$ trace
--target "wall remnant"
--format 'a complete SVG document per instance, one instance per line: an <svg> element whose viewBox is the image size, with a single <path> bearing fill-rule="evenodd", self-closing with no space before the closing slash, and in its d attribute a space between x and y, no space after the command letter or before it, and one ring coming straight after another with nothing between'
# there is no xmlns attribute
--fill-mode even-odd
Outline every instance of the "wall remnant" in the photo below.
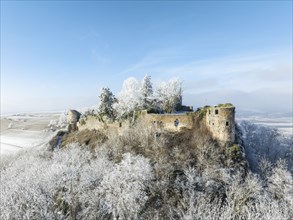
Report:
<svg viewBox="0 0 293 220"><path fill-rule="evenodd" d="M141 111L138 118L144 120L145 124L152 128L174 132L182 131L180 130L184 129L191 129L200 125L196 122L195 117L200 118L211 133L214 139L216 139L221 145L230 144L235 142L235 107L231 104L220 104L214 107L206 106L195 112L190 113L174 114L150 114L145 110ZM102 122L97 118L93 116L88 116L85 124L77 123L78 130L93 129L104 129L109 128L118 130L118 134L125 126L129 126L132 124L127 120L120 122L114 122L108 123Z"/></svg>
<svg viewBox="0 0 293 220"><path fill-rule="evenodd" d="M69 132L74 131L78 129L77 124L77 123L79 120L81 115L82 114L75 110L68 110L67 115L68 130Z"/></svg>

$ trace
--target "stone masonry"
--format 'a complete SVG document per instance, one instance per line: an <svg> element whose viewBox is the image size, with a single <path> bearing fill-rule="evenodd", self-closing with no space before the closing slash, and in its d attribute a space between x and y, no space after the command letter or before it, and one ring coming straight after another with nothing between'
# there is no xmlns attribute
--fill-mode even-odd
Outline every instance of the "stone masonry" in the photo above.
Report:
<svg viewBox="0 0 293 220"><path fill-rule="evenodd" d="M67 118L68 128L69 132L74 131L78 129L77 127L77 123L79 120L81 115L82 114L75 110L68 110L67 114Z"/></svg>
<svg viewBox="0 0 293 220"><path fill-rule="evenodd" d="M222 106L224 107L219 106L211 107L208 108L206 114L206 125L211 132L214 138L223 143L231 143L235 142L235 107L231 105L227 105L229 106Z"/></svg>
<svg viewBox="0 0 293 220"><path fill-rule="evenodd" d="M208 129L211 133L214 139L218 140L218 142L222 145L235 142L235 107L230 104L225 104L212 107L206 107L201 109L204 113L203 119ZM142 111L140 116L145 122L149 127L154 127L163 130L174 132L178 132L184 128L191 129L196 126L194 116L199 112L195 112L187 114L149 114L145 111ZM77 122L78 130L91 129L105 129L105 123L100 122L97 118L93 117L89 117L84 125ZM109 128L118 130L118 132L126 126L130 125L125 121L123 122L118 122L108 123L107 126Z"/></svg>

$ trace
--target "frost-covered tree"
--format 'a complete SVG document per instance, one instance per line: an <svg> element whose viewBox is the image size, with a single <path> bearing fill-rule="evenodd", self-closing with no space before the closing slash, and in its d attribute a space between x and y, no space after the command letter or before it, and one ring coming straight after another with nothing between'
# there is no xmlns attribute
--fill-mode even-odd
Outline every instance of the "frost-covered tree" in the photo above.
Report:
<svg viewBox="0 0 293 220"><path fill-rule="evenodd" d="M190 140L194 133L176 135L164 133L157 136L155 130L147 128L142 120L132 127L125 129L118 137L116 132L107 132L107 140L102 144L97 144L94 148L85 145L75 144L70 144L65 147L55 151L48 150L44 147L25 150L13 155L1 157L0 166L1 185L0 190L0 219L117 219L216 219L223 220L258 219L262 220L273 219L293 219L292 186L292 178L284 163L278 162L276 166L264 160L261 164L263 178L249 172L239 172L237 166L227 164L224 156L216 157L217 151L212 153L207 146L200 151L196 148L209 143L207 138ZM217 148L211 144L210 150ZM62 141L68 141L64 135ZM200 160L197 153L202 154Z"/></svg>
<svg viewBox="0 0 293 220"><path fill-rule="evenodd" d="M67 111L64 111L64 112L60 114L58 121L58 127L61 128L65 128L67 125Z"/></svg>
<svg viewBox="0 0 293 220"><path fill-rule="evenodd" d="M150 107L152 100L151 100L153 93L153 87L151 81L151 76L146 75L143 79L142 82L141 88L142 98L142 107L145 108L145 109Z"/></svg>
<svg viewBox="0 0 293 220"><path fill-rule="evenodd" d="M181 104L182 90L182 83L178 78L174 78L172 79L168 80L170 81L160 83L157 87L157 96L159 101L160 101L162 109L167 113L171 113L175 111L177 106Z"/></svg>
<svg viewBox="0 0 293 220"><path fill-rule="evenodd" d="M0 219L97 219L99 218L96 214L98 206L97 198L92 199L93 190L101 181L104 175L113 169L113 163L108 160L107 157L100 153L94 155L88 150L75 143L65 149L55 152L46 152L43 148L39 150L35 149L31 149L25 152L23 151L7 160L5 164L1 164L0 170L1 178L1 185L0 192L1 196L0 203Z"/></svg>
<svg viewBox="0 0 293 220"><path fill-rule="evenodd" d="M118 93L117 98L118 96L118 103L116 106L116 108L118 112L118 116L121 117L126 117L130 115L136 110L137 110L141 109L142 105L142 94L140 91L141 86L140 85L139 81L133 77L130 77L123 82L122 90Z"/></svg>
<svg viewBox="0 0 293 220"><path fill-rule="evenodd" d="M63 111L65 112L61 113L58 120L53 119L52 121L51 119L48 125L48 127L50 127L52 129L61 128L65 128L67 125L67 111Z"/></svg>
<svg viewBox="0 0 293 220"><path fill-rule="evenodd" d="M114 219L136 219L139 212L145 203L147 201L148 197L145 190L146 186L146 183L152 179L152 171L151 166L148 159L141 156L134 156L129 153L123 154L123 159L120 163L115 165L114 170L106 175L104 177L99 187L101 207L101 211L112 215Z"/></svg>
<svg viewBox="0 0 293 220"><path fill-rule="evenodd" d="M115 118L115 111L113 106L117 101L117 100L113 94L110 90L109 88L102 88L102 90L100 96L99 95L100 102L98 107L98 111L99 113L102 117L105 116L110 119L114 120Z"/></svg>
<svg viewBox="0 0 293 220"><path fill-rule="evenodd" d="M272 193L274 197L279 199L293 202L293 179L291 174L287 169L285 162L281 160L279 160L276 165L272 170L272 174L268 178L268 188L271 193Z"/></svg>
<svg viewBox="0 0 293 220"><path fill-rule="evenodd" d="M166 82L162 82L159 84L157 86L155 94L154 93L153 86L151 82L151 76L146 75L141 83L136 79L132 77L129 78L124 81L121 92L117 95L119 101L115 107L117 110L119 117L124 118L132 115L133 112L137 110L147 109L151 109L157 111L163 111L167 113L171 113L175 111L177 107L181 105L182 100L182 83L178 78L174 78Z"/></svg>
<svg viewBox="0 0 293 220"><path fill-rule="evenodd" d="M279 158L286 159L289 166L289 171L293 165L293 160L292 153L293 145L292 138L284 136L276 129L260 125L254 124L248 121L242 121L239 125L242 133L242 137L244 142L246 156L251 169L253 172L259 171L259 163L262 159L266 159L272 163L276 163Z"/></svg>

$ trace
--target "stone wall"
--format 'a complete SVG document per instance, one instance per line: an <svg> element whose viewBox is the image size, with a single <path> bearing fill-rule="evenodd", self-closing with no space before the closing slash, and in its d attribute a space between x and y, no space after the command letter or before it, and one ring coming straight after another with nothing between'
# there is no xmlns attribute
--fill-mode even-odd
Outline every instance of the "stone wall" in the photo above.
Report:
<svg viewBox="0 0 293 220"><path fill-rule="evenodd" d="M79 120L81 115L78 111L74 110L68 110L67 115L68 130L69 132L74 131L78 129L77 124Z"/></svg>
<svg viewBox="0 0 293 220"><path fill-rule="evenodd" d="M206 116L206 124L208 128L211 132L214 138L220 141L221 142L234 142L235 140L235 108L234 106L224 107L220 107L216 106L214 107L210 107L207 109Z"/></svg>
<svg viewBox="0 0 293 220"><path fill-rule="evenodd" d="M223 107L221 106L210 107L204 108L205 113L204 118L206 125L215 139L224 144L229 143L233 143L235 140L235 107L231 105ZM139 114L139 118L145 122L146 126L169 131L179 131L184 128L191 129L195 126L194 121L194 117L196 116L197 112L189 114L149 114L145 111L143 111ZM114 129L118 131L118 134L124 128L130 125L128 121L120 122L106 123L99 121L97 117L92 116L88 116L84 123L79 122L77 125L79 130L90 129L105 129L109 128Z"/></svg>
<svg viewBox="0 0 293 220"><path fill-rule="evenodd" d="M98 120L98 118L93 116L87 116L87 118L83 120L78 122L77 127L78 125L78 130L83 130L87 129L91 130L95 129L97 130L104 129L106 125Z"/></svg>
<svg viewBox="0 0 293 220"><path fill-rule="evenodd" d="M183 128L187 128L191 129L193 125L192 118L192 117L185 114L145 114L147 115L143 116L145 119L147 124L150 125L155 126L159 128L162 128L169 131L178 131Z"/></svg>
<svg viewBox="0 0 293 220"><path fill-rule="evenodd" d="M100 121L97 117L93 116L87 116L87 117L84 121L84 122L79 121L77 124L78 129L79 131L86 130L86 129L91 130L95 129L98 130L113 129L117 130L119 134L121 132L122 128L129 127L129 123L128 121L120 122L104 122Z"/></svg>

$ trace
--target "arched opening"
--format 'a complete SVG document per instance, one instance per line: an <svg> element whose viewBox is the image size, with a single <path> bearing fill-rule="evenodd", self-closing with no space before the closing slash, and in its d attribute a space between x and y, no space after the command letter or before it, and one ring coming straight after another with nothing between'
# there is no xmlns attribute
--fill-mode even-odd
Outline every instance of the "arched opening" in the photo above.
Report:
<svg viewBox="0 0 293 220"><path fill-rule="evenodd" d="M216 116L218 114L219 110L217 108L215 111Z"/></svg>

